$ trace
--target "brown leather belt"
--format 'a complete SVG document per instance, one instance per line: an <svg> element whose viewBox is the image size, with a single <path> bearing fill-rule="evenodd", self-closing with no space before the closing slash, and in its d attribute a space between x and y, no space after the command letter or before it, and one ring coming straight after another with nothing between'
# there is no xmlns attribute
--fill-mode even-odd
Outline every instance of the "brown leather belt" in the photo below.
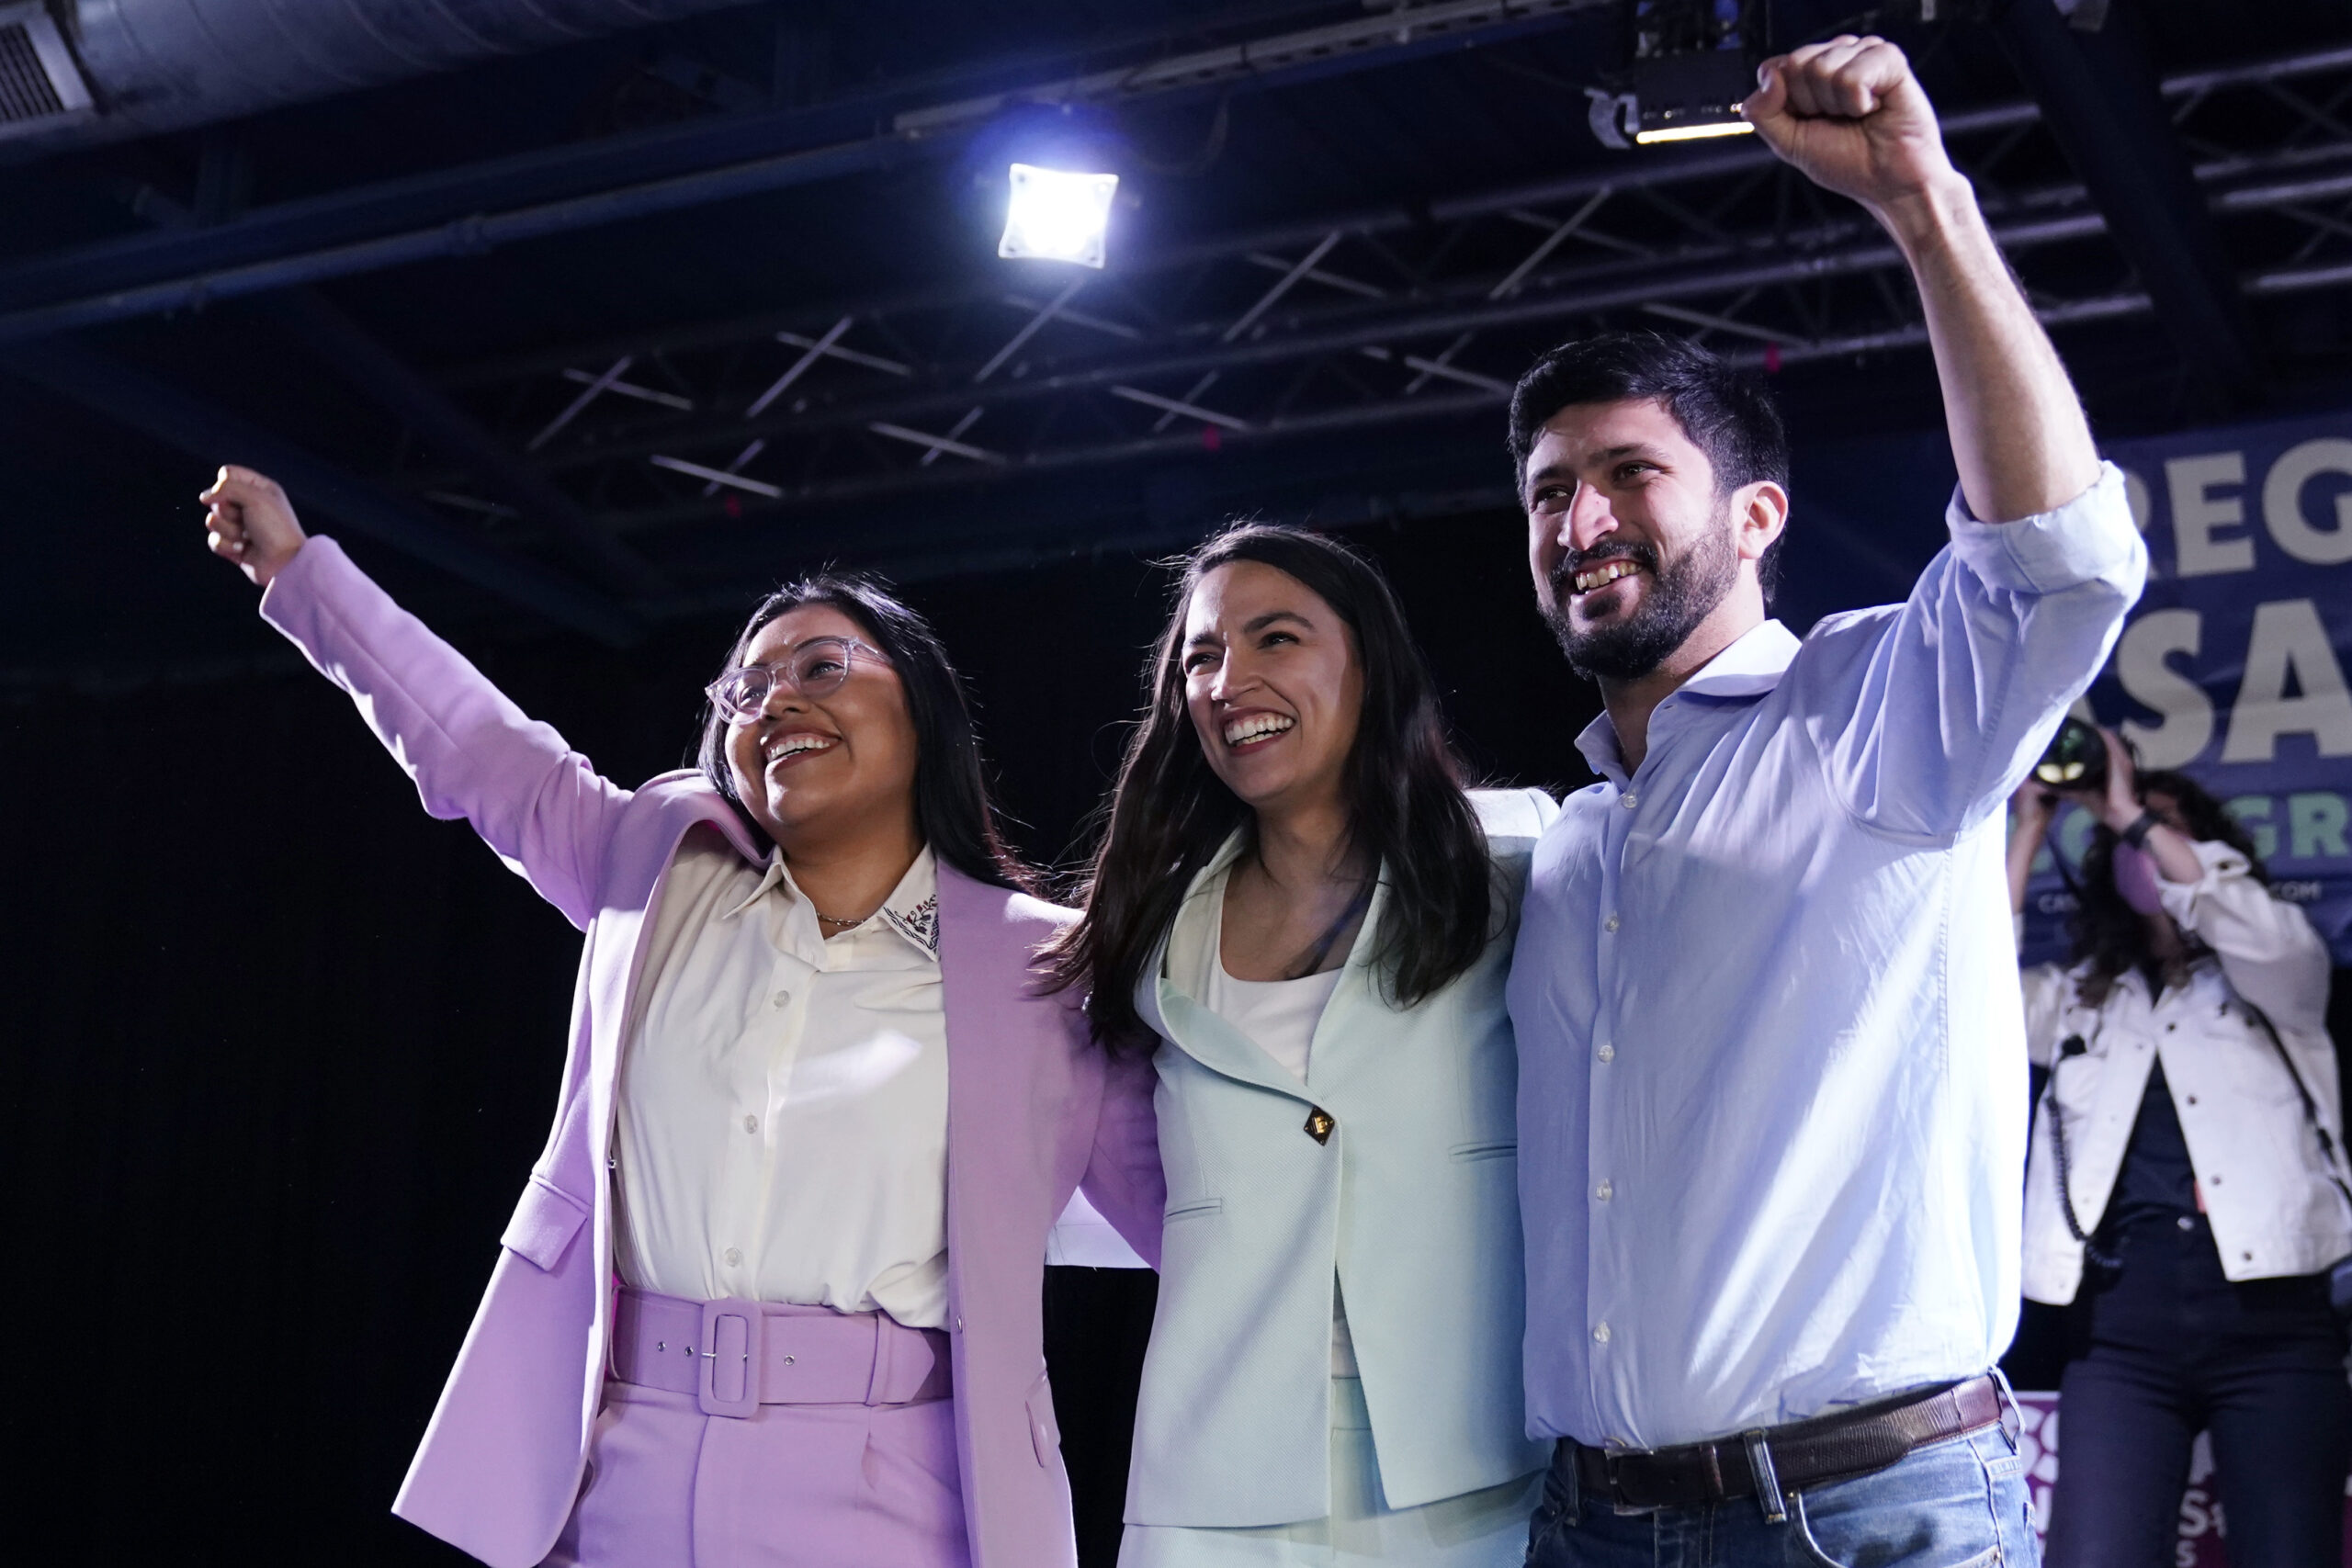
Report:
<svg viewBox="0 0 2352 1568"><path fill-rule="evenodd" d="M1577 1484L1584 1495L1627 1507L1684 1507L1758 1495L1758 1475L1781 1495L1885 1469L1921 1446L2016 1419L1999 1385L1992 1376L1981 1376L1923 1396L1911 1395L1733 1437L1653 1450L1611 1450L1563 1439L1573 1451Z"/></svg>

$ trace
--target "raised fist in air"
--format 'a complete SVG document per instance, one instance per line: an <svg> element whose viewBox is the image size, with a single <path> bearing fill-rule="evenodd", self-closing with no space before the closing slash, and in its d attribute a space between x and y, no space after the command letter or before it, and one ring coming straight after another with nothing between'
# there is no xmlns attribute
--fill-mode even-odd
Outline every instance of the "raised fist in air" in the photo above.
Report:
<svg viewBox="0 0 2352 1568"><path fill-rule="evenodd" d="M1932 107L1900 49L1880 38L1842 35L1766 61L1758 69L1758 86L1741 106L1744 116L1776 153L1821 186L1851 197L1883 216L1887 209L1959 177L1946 155Z"/></svg>
<svg viewBox="0 0 2352 1568"><path fill-rule="evenodd" d="M300 547L307 537L279 484L252 468L224 465L213 484L198 498L207 504L208 544L212 552L238 566L255 585L266 587Z"/></svg>

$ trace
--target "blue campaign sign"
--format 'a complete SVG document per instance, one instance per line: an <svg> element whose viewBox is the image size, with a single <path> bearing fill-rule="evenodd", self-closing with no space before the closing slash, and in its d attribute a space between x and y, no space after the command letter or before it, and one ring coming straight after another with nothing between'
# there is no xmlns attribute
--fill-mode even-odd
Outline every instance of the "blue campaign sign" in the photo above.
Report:
<svg viewBox="0 0 2352 1568"><path fill-rule="evenodd" d="M2124 471L2151 558L2150 582L2087 702L2101 722L2120 726L2149 768L2180 769L2211 789L2251 832L2281 895L2305 908L2342 965L2352 961L2352 704L2345 671L2352 663L2352 412L2114 444L2108 454ZM2061 957L2071 897L2046 852L2028 898L2028 959ZM2078 862L2092 828L2085 813L2067 812L2055 835L2061 852Z"/></svg>

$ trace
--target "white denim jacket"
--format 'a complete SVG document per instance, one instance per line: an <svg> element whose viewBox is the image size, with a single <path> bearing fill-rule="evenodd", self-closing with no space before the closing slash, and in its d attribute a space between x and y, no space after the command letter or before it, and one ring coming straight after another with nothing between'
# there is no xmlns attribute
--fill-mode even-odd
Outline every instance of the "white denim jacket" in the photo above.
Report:
<svg viewBox="0 0 2352 1568"><path fill-rule="evenodd" d="M2113 1190L2154 1062L2162 1064L2226 1276L2233 1280L2317 1273L2352 1252L2352 1209L2334 1181L2286 1065L2246 1004L2267 1014L2341 1151L2337 1065L2324 1021L2331 965L2326 947L2300 909L2274 897L2227 844L2194 843L2204 874L2192 885L2158 880L2164 908L2181 929L2212 951L2195 964L2188 982L2152 1000L2141 974L2120 976L2099 1008L2078 999L2079 970L2042 964L2023 973L2029 1049L2037 1066L2060 1061L2062 1041L2079 1034L2086 1050L2064 1059L2037 1110L2027 1180L2023 1289L2030 1300L2068 1303L2080 1284L2085 1258L2060 1212L2052 1122L2064 1116L2074 1213L2085 1232L2095 1232Z"/></svg>

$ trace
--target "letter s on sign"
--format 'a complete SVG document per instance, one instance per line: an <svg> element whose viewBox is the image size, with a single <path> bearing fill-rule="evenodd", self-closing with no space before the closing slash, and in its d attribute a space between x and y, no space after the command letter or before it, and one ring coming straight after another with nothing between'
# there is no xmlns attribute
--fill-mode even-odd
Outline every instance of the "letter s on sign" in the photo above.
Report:
<svg viewBox="0 0 2352 1568"><path fill-rule="evenodd" d="M2195 682L2170 666L2168 658L2177 653L2195 658L2201 645L2201 615L2197 610L2170 608L2149 612L2133 620L2123 634L2116 655L2117 676L2129 697L2163 716L2158 724L2150 727L2126 717L2120 731L2142 750L2143 765L2152 769L2178 768L2195 760L2211 740L2215 718L2211 698Z"/></svg>
<svg viewBox="0 0 2352 1568"><path fill-rule="evenodd" d="M2298 560L2315 565L2334 565L2352 561L2352 489L2341 491L2335 496L2335 527L2314 527L2302 508L2302 491L2307 482L2322 474L2335 474L2352 482L2352 440L2322 437L2290 447L2270 468L2263 488L2264 519L2269 532L2281 549Z"/></svg>

